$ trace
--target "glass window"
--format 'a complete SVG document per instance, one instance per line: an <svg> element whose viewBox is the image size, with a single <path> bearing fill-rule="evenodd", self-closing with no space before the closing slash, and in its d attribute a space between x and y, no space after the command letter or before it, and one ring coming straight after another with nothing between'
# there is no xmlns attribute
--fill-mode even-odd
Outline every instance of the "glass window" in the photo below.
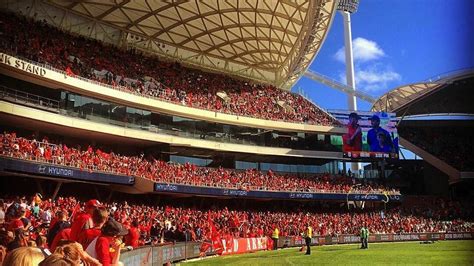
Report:
<svg viewBox="0 0 474 266"><path fill-rule="evenodd" d="M244 170L249 169L258 169L258 163L242 161L236 161L235 164L236 169L240 169Z"/></svg>
<svg viewBox="0 0 474 266"><path fill-rule="evenodd" d="M212 159L206 159L193 157L179 156L175 155L171 155L170 158L170 162L172 162L182 164L189 163L194 164L198 166L206 166L212 162Z"/></svg>
<svg viewBox="0 0 474 266"><path fill-rule="evenodd" d="M72 116L96 121L96 122L128 127L190 138L203 139L220 142L241 144L253 146L280 147L301 150L341 151L342 137L310 133L269 130L243 126L231 125L164 114L154 113L134 107L129 107L80 95L63 90L62 91L48 88L7 77L11 82L7 79L5 84L19 84L15 87L18 91L61 101L60 106L62 113ZM292 170L286 166L287 171ZM0 78L5 77L0 74Z"/></svg>

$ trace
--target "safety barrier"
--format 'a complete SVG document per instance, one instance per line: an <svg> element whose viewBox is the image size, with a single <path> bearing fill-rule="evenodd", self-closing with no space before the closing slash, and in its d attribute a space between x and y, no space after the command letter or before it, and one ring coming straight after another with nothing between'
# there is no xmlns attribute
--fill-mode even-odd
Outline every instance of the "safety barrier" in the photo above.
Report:
<svg viewBox="0 0 474 266"><path fill-rule="evenodd" d="M200 252L201 242L180 242L175 244L168 244L157 246L148 246L139 248L134 250L122 252L120 260L126 265L162 265L168 262L172 262L194 258L200 257ZM206 252L206 255L210 255L214 254L211 247L210 251Z"/></svg>
<svg viewBox="0 0 474 266"><path fill-rule="evenodd" d="M468 239L474 239L474 233L468 232L461 233L414 233L392 234L375 234L369 235L369 243L386 242L413 241L430 241L445 240ZM360 243L360 237L356 235L340 235L338 236L319 236L313 237L311 241L312 245L324 245L343 244ZM298 236L294 237L280 237L278 243L278 247L281 248L301 246L305 244L304 238Z"/></svg>

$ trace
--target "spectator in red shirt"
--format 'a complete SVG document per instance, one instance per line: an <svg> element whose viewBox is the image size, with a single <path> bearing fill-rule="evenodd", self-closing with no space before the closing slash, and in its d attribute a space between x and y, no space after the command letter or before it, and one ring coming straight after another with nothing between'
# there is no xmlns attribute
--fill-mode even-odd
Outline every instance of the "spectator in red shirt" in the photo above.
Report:
<svg viewBox="0 0 474 266"><path fill-rule="evenodd" d="M113 219L109 219L102 228L100 236L90 243L86 250L86 252L94 258L98 259L100 263L104 266L117 265L123 265L119 262L120 256L120 249L122 245L121 236L124 236L128 234L128 230L121 224Z"/></svg>
<svg viewBox="0 0 474 266"><path fill-rule="evenodd" d="M65 240L69 240L70 238L70 236L71 228L66 228L62 230L57 234L56 235L51 244L49 249L50 249L51 252L54 252L60 241Z"/></svg>
<svg viewBox="0 0 474 266"><path fill-rule="evenodd" d="M137 248L139 243L139 236L140 236L138 227L139 225L139 224L138 220L134 220L131 225L129 229L129 233L125 236L125 244L134 248Z"/></svg>
<svg viewBox="0 0 474 266"><path fill-rule="evenodd" d="M9 223L7 227L7 231L11 231L14 232L18 230L22 230L24 229L24 225L20 218L13 218Z"/></svg>
<svg viewBox="0 0 474 266"><path fill-rule="evenodd" d="M105 207L100 207L96 209L95 209L92 215L92 220L94 225L93 228L88 229L84 230L79 233L78 241L82 246L85 250L91 242L97 237L101 234L101 229L107 220L109 216L109 214Z"/></svg>
<svg viewBox="0 0 474 266"><path fill-rule="evenodd" d="M70 240L75 241L77 241L80 233L84 230L88 229L93 227L93 225L91 217L95 209L101 206L100 202L98 200L92 199L87 202L85 208L85 212L79 214L74 218L74 222L72 224L71 229Z"/></svg>

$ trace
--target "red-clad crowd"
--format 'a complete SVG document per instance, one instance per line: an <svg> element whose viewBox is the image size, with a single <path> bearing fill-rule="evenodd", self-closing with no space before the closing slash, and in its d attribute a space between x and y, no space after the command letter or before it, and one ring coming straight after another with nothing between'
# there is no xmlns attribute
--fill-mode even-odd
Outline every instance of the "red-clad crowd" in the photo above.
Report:
<svg viewBox="0 0 474 266"><path fill-rule="evenodd" d="M126 245L133 247L138 247L138 223L134 221L126 226L118 222L105 206L101 205L98 200L90 200L84 204L82 211L80 202L73 198L60 198L56 201L48 200L43 202L41 194L36 194L31 201L21 198L0 202L1 226L0 250L6 251L6 257L1 256L0 264L9 265L120 265L120 251ZM26 263L20 258L28 255L27 248L39 250L42 256L35 262Z"/></svg>
<svg viewBox="0 0 474 266"><path fill-rule="evenodd" d="M263 172L252 169L240 171L234 169L201 167L188 163L181 165L157 160L153 158L148 159L144 154L137 156L125 156L92 148L91 146L83 150L59 144L51 144L46 137L39 141L33 138L28 139L18 136L14 133L0 134L0 152L5 156L29 160L44 161L56 164L76 167L86 171L100 171L147 178L159 182L200 186L207 186L248 190L287 191L334 193L343 193L354 192L399 194L399 191L374 183L356 184L356 179L341 175L319 174L300 176L293 174L285 174L275 173L271 171Z"/></svg>
<svg viewBox="0 0 474 266"><path fill-rule="evenodd" d="M148 97L154 97L188 106L219 112L271 120L275 120L322 125L340 125L339 122L315 105L299 95L281 90L269 85L255 84L226 76L202 71L185 67L176 62L164 62L155 57L142 55L133 50L122 50L116 47L104 44L96 40L90 39L67 33L42 22L35 22L29 19L12 14L3 14L0 25L0 33L3 37L0 41L0 49L9 54L23 57L36 62L47 64L57 69L64 70L67 75L72 76L76 75L93 80Z"/></svg>
<svg viewBox="0 0 474 266"><path fill-rule="evenodd" d="M86 252L83 257L91 260L96 259L105 265L112 263L119 255L123 240L125 245L135 247L143 245L177 241L198 241L210 239L211 230L217 231L221 237L247 237L270 236L274 228L279 228L280 236L300 236L307 223L314 227L314 235L333 236L344 234L358 234L361 226L366 225L371 233L457 232L474 232L472 203L463 206L458 202L439 199L429 202L420 200L410 204L385 210L376 209L366 210L348 210L344 207L340 208L289 206L278 209L267 207L252 207L237 209L214 205L207 207L186 206L181 204L154 206L112 202L103 204L95 200L80 202L74 197L60 197L56 200L44 199L37 193L32 200L27 198L4 199L0 203L0 216L2 225L0 244L10 252L17 248L25 246L36 246L54 251L64 243L78 242Z"/></svg>

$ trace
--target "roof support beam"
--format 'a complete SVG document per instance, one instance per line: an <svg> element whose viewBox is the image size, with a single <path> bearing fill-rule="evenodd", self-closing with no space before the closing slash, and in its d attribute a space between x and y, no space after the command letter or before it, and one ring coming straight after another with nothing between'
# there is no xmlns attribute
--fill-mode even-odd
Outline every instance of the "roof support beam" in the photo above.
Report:
<svg viewBox="0 0 474 266"><path fill-rule="evenodd" d="M348 94L354 93L353 89L350 87L334 80L330 78L308 69L305 73L304 76L310 79L324 84L332 88ZM376 100L375 98L359 90L355 90L355 96L363 100L373 104Z"/></svg>
<svg viewBox="0 0 474 266"><path fill-rule="evenodd" d="M123 7L125 5L130 2L130 0L126 0L117 5L113 6L109 9L103 13L96 17L96 19L101 20L108 15L118 9Z"/></svg>

